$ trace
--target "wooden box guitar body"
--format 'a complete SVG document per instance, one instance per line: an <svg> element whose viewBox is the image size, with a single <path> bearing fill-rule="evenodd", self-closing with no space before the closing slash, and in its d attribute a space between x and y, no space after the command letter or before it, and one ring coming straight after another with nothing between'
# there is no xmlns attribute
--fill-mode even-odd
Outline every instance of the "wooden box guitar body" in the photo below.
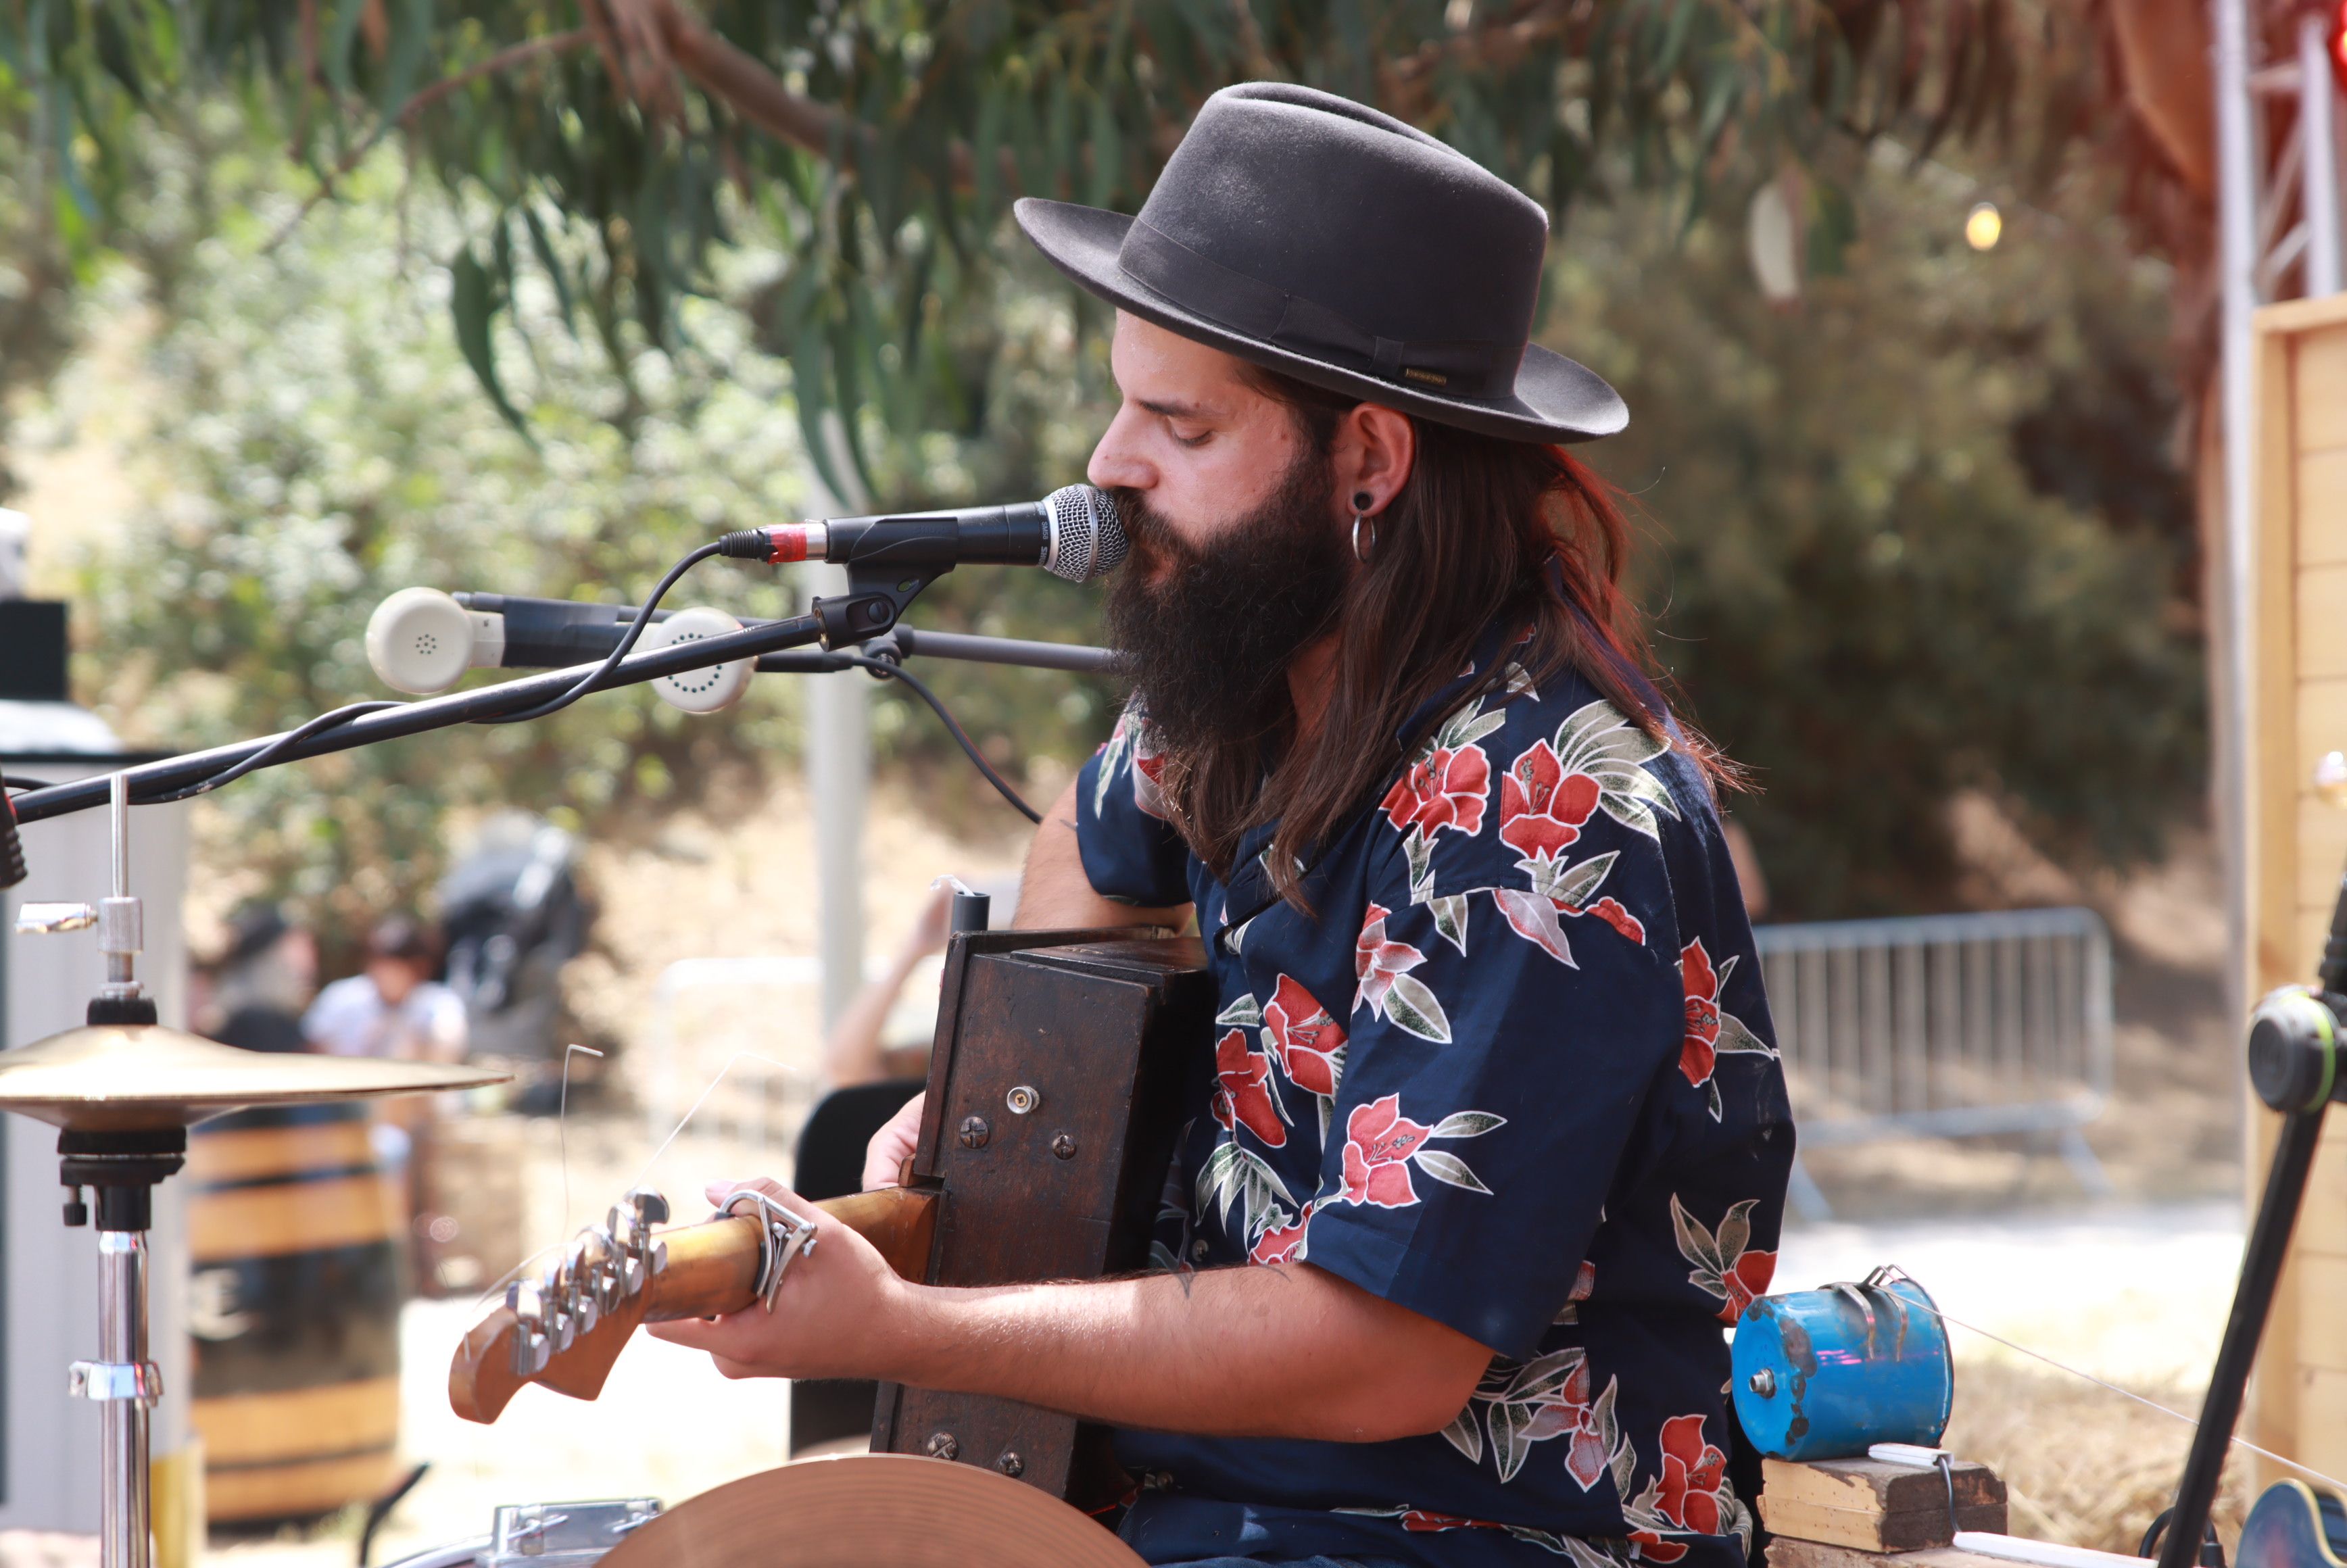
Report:
<svg viewBox="0 0 2347 1568"><path fill-rule="evenodd" d="M1206 1071L1215 993L1197 941L1113 930L976 933L957 938L948 958L921 1134L901 1186L826 1201L822 1206L873 1242L900 1274L935 1285L975 1286L1092 1277L1144 1267L1190 1074ZM596 1398L624 1345L641 1323L750 1310L788 1256L773 1217L747 1212L658 1231L668 1206L657 1193L632 1193L540 1278L521 1281L466 1334L451 1363L451 1408L470 1420L493 1421L522 1385L534 1382L577 1399ZM874 1417L873 1450L948 1459L995 1470L1058 1496L1090 1491L1083 1476L1105 1450L1075 1418L1008 1399L882 1385Z"/></svg>
<svg viewBox="0 0 2347 1568"><path fill-rule="evenodd" d="M1185 1072L1204 1070L1214 1005L1214 988L1196 941L1088 933L999 932L972 936L955 944L947 967L922 1129L909 1184L942 1194L927 1281L958 1287L1098 1276L1143 1268L1174 1146ZM1014 1401L883 1385L874 1417L873 1450L942 1456L995 1468L1058 1495L1067 1495L1080 1433L1073 1419Z"/></svg>

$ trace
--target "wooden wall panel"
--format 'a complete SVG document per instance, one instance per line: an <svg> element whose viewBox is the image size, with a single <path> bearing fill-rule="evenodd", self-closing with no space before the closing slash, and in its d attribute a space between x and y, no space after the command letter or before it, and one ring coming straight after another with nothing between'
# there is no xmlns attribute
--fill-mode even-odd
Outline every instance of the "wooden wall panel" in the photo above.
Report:
<svg viewBox="0 0 2347 1568"><path fill-rule="evenodd" d="M2347 677L2347 565L2312 565L2301 562L2297 581L2297 676L2301 682L2314 679ZM2308 741L2320 746L2321 737L2308 736ZM2347 747L2347 735L2333 743Z"/></svg>
<svg viewBox="0 0 2347 1568"><path fill-rule="evenodd" d="M2347 854L2347 817L2319 803L2311 788L2314 763L2327 750L2347 750L2347 300L2294 302L2260 313L2256 334L2255 517L2246 826L2250 956L2242 988L2250 999L2279 984L2311 981ZM2318 1467L2347 1460L2347 1143L2326 1143L2254 1377L2245 1436ZM2246 1201L2253 1207L2260 1193L2278 1119L2250 1098ZM2279 1467L2263 1465L2259 1481L2279 1479Z"/></svg>
<svg viewBox="0 0 2347 1568"><path fill-rule="evenodd" d="M2306 526L2301 529L2298 553L2301 563L2311 565L2347 562L2347 446L2299 454L2295 462L2295 483L2298 506L2306 515Z"/></svg>
<svg viewBox="0 0 2347 1568"><path fill-rule="evenodd" d="M2296 448L2300 453L2347 446L2347 323L2333 323L2291 333L2295 361L2293 381Z"/></svg>

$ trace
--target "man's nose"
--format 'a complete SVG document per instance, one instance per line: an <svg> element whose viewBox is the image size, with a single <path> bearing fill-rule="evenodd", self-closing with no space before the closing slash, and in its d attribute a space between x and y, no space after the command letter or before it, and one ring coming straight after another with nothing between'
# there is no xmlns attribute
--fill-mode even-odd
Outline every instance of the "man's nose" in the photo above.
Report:
<svg viewBox="0 0 2347 1568"><path fill-rule="evenodd" d="M1099 488L1145 490L1153 488L1157 476L1153 466L1139 454L1134 440L1133 421L1126 411L1121 409L1096 446L1087 467L1087 480Z"/></svg>

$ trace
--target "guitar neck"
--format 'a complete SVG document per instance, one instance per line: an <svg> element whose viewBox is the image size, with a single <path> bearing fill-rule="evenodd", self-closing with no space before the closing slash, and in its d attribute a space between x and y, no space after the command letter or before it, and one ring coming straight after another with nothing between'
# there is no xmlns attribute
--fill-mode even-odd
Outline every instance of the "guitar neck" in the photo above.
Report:
<svg viewBox="0 0 2347 1568"><path fill-rule="evenodd" d="M652 1276L641 1321L653 1322L743 1311L755 1303L754 1286L761 1253L760 1221L748 1215L718 1219L661 1232L658 1237L666 1248L666 1265ZM893 1186L824 1201L816 1205L874 1245L899 1276L917 1281L924 1277L934 1228L936 1192Z"/></svg>
<svg viewBox="0 0 2347 1568"><path fill-rule="evenodd" d="M587 1277L544 1304L544 1317L528 1323L511 1303L492 1307L465 1337L452 1358L449 1383L451 1407L461 1418L492 1423L524 1384L537 1383L571 1397L590 1400L599 1394L620 1352L640 1324L741 1312L753 1306L762 1245L762 1223L752 1216L721 1217L655 1233L658 1262L635 1291L589 1312L581 1303L598 1286ZM818 1206L870 1242L901 1276L919 1281L927 1274L938 1194L931 1191L897 1186L827 1200ZM532 1370L528 1348L552 1332L556 1342Z"/></svg>

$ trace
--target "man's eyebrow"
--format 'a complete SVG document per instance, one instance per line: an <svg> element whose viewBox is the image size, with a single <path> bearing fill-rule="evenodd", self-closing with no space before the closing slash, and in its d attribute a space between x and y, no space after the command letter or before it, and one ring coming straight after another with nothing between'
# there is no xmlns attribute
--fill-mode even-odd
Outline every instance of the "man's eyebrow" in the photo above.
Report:
<svg viewBox="0 0 2347 1568"><path fill-rule="evenodd" d="M1201 405L1168 400L1135 399L1136 405L1153 414L1171 418L1199 418L1207 416L1209 411Z"/></svg>

